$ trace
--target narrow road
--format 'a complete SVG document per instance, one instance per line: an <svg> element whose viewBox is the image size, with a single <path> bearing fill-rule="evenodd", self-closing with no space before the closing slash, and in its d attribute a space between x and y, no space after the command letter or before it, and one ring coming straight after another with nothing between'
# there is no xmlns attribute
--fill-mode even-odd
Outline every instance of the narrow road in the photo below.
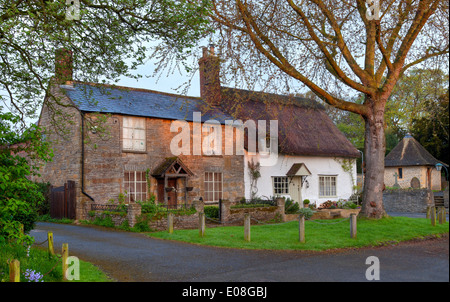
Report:
<svg viewBox="0 0 450 302"><path fill-rule="evenodd" d="M380 281L422 281L449 282L449 243L448 236L441 239L404 243L394 246L358 249L334 252L268 251L243 250L207 247L149 238L142 234L110 230L105 228L46 223L39 223L31 233L37 243L45 241L48 230L54 233L55 250L59 250L63 243L69 243L69 251L71 255L95 264L117 281L181 281L192 282L201 281L205 282L214 281L248 282L279 281L295 282L306 281L326 282L331 281L366 281L366 270L371 266L365 262L370 255L378 257L380 265Z"/></svg>

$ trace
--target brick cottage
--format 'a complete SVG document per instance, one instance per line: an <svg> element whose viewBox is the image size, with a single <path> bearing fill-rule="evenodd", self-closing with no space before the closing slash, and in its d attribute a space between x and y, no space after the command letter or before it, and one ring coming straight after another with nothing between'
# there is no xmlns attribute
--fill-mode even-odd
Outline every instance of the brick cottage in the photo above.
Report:
<svg viewBox="0 0 450 302"><path fill-rule="evenodd" d="M74 81L72 77L72 51L60 50L56 57L55 76L43 105L38 124L46 130L45 139L53 144L54 159L42 167L40 181L50 182L54 186L61 186L69 180L76 182L76 219L83 219L83 210L88 203L105 204L122 200L128 203L147 199L154 194L158 203L173 206L181 204L188 205L201 198L205 204L216 203L221 199L233 201L252 196L287 196L298 202L306 198L318 203L331 199L348 198L353 192L356 181L356 159L359 155L358 151L337 128L326 114L323 106L310 99L242 90L222 87L220 83L220 61L212 50L204 49L203 57L199 60L200 72L201 97L188 97L149 90ZM255 120L278 121L278 133L269 133L258 140L269 141L273 136L278 138L277 150L278 158L273 165L260 167L260 178L252 179L249 175L249 163L261 161L258 153L248 152L248 129L241 129L245 140L243 153L235 152L239 128L231 140L235 148L231 154L225 150L229 137L221 136L222 143L214 141L214 146L221 148L223 152L205 152L205 142L195 136L196 118L200 112L202 121L215 120L224 134L226 120ZM189 142L183 142L184 152L174 155L170 144L179 133L179 128L174 126L174 121L185 121L184 127L190 128ZM64 121L58 121L55 113L58 109L66 113ZM63 106L55 107L55 100ZM202 138L209 137L203 130ZM194 152L200 147L201 153Z"/></svg>

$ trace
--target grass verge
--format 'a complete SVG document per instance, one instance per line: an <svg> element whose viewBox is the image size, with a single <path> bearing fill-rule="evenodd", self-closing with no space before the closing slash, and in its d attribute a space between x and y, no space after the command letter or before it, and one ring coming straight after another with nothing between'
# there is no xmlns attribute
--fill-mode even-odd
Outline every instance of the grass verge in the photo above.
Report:
<svg viewBox="0 0 450 302"><path fill-rule="evenodd" d="M49 257L48 253L46 250L39 248L31 248L28 253L26 248L22 246L11 244L2 244L0 247L0 282L9 282L9 270L8 259L17 259L20 263L20 282L28 282L29 280L24 274L27 270L31 270L35 273L39 273L42 277L38 278L39 281L48 282L62 282L62 268L61 259L57 256ZM108 282L113 281L103 272L93 264L80 260L80 280L68 281L66 282Z"/></svg>
<svg viewBox="0 0 450 302"><path fill-rule="evenodd" d="M197 229L187 230L176 230L171 235L166 231L146 233L150 237L179 241L210 246L249 249L294 250L309 250L320 251L332 249L353 248L391 244L418 238L426 238L430 236L440 236L449 232L449 223L433 226L428 219L401 217L388 217L378 220L358 219L357 226L357 239L350 238L349 223L348 218L339 223L329 220L305 221L305 231L306 243L299 243L298 220L281 224L265 225L251 225L251 242L244 241L244 226L234 226L207 228L205 237L201 238Z"/></svg>

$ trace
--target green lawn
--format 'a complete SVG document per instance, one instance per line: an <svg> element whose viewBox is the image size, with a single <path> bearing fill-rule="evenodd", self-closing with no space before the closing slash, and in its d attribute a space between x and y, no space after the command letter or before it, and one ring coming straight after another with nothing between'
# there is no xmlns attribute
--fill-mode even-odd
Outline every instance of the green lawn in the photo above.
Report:
<svg viewBox="0 0 450 302"><path fill-rule="evenodd" d="M350 231L349 220L337 220L342 222L334 224L334 220L305 221L305 231L306 243L299 243L298 221L294 221L280 224L268 225L252 225L251 230L251 242L245 242L244 237L244 226L234 226L207 228L205 237L201 238L197 229L189 230L176 230L171 235L166 231L147 233L150 237L187 242L197 244L212 246L248 249L298 250L323 250L354 247L375 246L431 236L440 236L449 232L449 222L432 227L430 220L418 218L396 217L389 217L378 220L358 219L357 228L357 239L350 238Z"/></svg>

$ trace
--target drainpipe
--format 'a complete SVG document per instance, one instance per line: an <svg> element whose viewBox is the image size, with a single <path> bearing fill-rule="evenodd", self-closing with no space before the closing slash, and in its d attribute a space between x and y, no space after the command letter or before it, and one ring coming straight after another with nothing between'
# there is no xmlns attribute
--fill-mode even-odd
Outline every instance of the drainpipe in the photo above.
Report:
<svg viewBox="0 0 450 302"><path fill-rule="evenodd" d="M92 201L95 202L94 198L92 198L89 194L85 192L84 187L84 166L85 154L84 149L85 151L84 136L84 120L85 120L83 111L80 111L82 122L82 130L81 128L82 134L81 132L82 138L81 137L82 143L82 147L81 151L82 153L81 172L81 192L86 196Z"/></svg>

